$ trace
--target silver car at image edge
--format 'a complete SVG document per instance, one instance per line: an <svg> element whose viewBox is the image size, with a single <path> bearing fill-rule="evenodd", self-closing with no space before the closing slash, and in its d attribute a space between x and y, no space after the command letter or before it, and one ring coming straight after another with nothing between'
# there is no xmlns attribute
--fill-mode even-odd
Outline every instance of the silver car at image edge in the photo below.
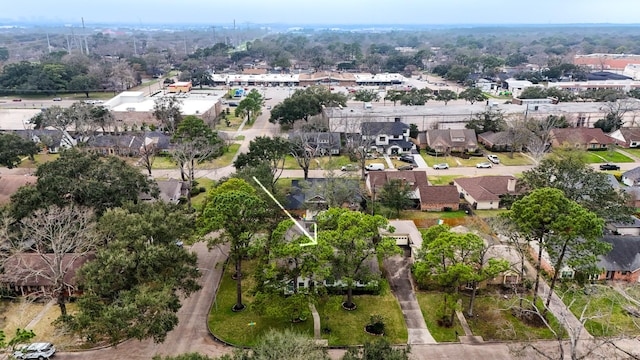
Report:
<svg viewBox="0 0 640 360"><path fill-rule="evenodd" d="M13 357L17 359L48 359L54 355L56 350L53 344L45 342L36 342L38 343L33 343L27 346L22 347L18 350L13 353Z"/></svg>

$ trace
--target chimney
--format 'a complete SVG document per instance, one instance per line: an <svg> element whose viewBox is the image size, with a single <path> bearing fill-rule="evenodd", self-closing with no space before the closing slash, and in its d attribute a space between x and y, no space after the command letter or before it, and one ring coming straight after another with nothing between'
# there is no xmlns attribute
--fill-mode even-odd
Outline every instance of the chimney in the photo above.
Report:
<svg viewBox="0 0 640 360"><path fill-rule="evenodd" d="M512 177L508 179L507 184L507 191L510 193L515 192L516 188L516 183L517 179L513 177Z"/></svg>

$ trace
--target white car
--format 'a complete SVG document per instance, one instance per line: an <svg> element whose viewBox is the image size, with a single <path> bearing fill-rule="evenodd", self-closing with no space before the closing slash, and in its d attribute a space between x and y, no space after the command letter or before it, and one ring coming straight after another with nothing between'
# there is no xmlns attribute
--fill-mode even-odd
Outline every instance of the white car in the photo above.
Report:
<svg viewBox="0 0 640 360"><path fill-rule="evenodd" d="M17 359L48 359L55 354L55 347L51 343L41 342L33 343L25 347L23 347L13 353L13 357Z"/></svg>
<svg viewBox="0 0 640 360"><path fill-rule="evenodd" d="M493 163L495 164L499 164L500 162L499 158L496 155L490 154L491 155L487 155L487 159Z"/></svg>
<svg viewBox="0 0 640 360"><path fill-rule="evenodd" d="M476 164L476 168L492 168L492 164L489 162L484 162Z"/></svg>
<svg viewBox="0 0 640 360"><path fill-rule="evenodd" d="M437 164L433 165L433 169L437 170L440 169L448 169L449 167L450 166L446 163L439 163L441 164Z"/></svg>

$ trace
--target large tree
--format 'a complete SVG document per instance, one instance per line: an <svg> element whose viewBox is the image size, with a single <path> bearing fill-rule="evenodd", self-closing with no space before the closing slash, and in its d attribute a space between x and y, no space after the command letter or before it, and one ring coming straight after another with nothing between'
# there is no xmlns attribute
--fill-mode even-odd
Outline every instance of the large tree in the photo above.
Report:
<svg viewBox="0 0 640 360"><path fill-rule="evenodd" d="M235 110L235 116L238 117L246 116L247 120L247 124L250 124L256 119L254 118L260 115L261 109L264 103L264 99L260 93L256 89L252 89L243 100L241 100Z"/></svg>
<svg viewBox="0 0 640 360"><path fill-rule="evenodd" d="M472 129L476 131L476 133L481 133L491 131L495 132L499 132L505 130L506 126L506 122L505 117L503 111L499 110L485 110L485 111L473 114L471 118L466 125L466 129Z"/></svg>
<svg viewBox="0 0 640 360"><path fill-rule="evenodd" d="M610 184L605 173L596 171L585 162L580 150L568 150L563 152L556 152L551 156L545 158L536 167L524 172L522 178L524 188L531 190L546 188L555 188L561 190L567 198L578 203L606 220L628 222L629 216L633 214L633 210L629 205L625 194L617 191Z"/></svg>
<svg viewBox="0 0 640 360"><path fill-rule="evenodd" d="M78 288L73 280L78 278L75 274L76 269L85 262L96 249L99 242L95 229L95 216L91 209L70 205L62 209L54 205L44 209L37 210L31 215L21 220L19 224L21 239L15 245L16 253L4 263L5 270L13 268L13 271L19 273L22 278L43 278L51 284L51 293L46 294L54 297L63 317L67 315L66 306L70 293ZM28 249L31 253L24 253Z"/></svg>
<svg viewBox="0 0 640 360"><path fill-rule="evenodd" d="M33 160L36 153L38 153L38 147L34 142L20 137L13 134L8 133L4 134L0 134L0 165L4 166L11 169L17 166L21 163L23 157L27 157Z"/></svg>
<svg viewBox="0 0 640 360"><path fill-rule="evenodd" d="M157 187L154 181L146 177L138 170L117 157L109 156L105 158L98 155L73 149L63 151L59 158L53 161L41 164L34 174L39 178L34 186L23 187L11 197L12 216L17 219L21 219L35 209L56 205L63 207L67 205L74 204L93 208L100 215L109 208L120 206L128 201L136 202L141 193L148 193L157 197Z"/></svg>
<svg viewBox="0 0 640 360"><path fill-rule="evenodd" d="M155 100L153 111L154 117L160 122L162 127L167 133L172 134L176 131L182 119L181 106L182 104L181 100L174 96L164 96Z"/></svg>
<svg viewBox="0 0 640 360"><path fill-rule="evenodd" d="M188 241L194 234L194 217L179 206L157 202L135 205L127 202L122 208L110 209L101 217L98 228L105 244L96 254L96 259L86 264L82 269L81 283L84 292L77 302L79 311L71 320L72 327L90 341L107 341L112 344L118 344L122 339L131 338L141 339L151 338L156 342L163 342L167 334L178 324L177 312L181 306L180 297L187 297L200 288L197 280L200 276L197 266L197 255L175 244L179 241Z"/></svg>
<svg viewBox="0 0 640 360"><path fill-rule="evenodd" d="M215 157L222 155L223 150L222 145L222 139L201 119L192 115L184 117L173 136L174 146L172 155L179 165L183 181L187 180L189 192L187 196L188 206L191 209L191 189L195 179L195 171L196 165Z"/></svg>
<svg viewBox="0 0 640 360"><path fill-rule="evenodd" d="M399 218L401 210L404 210L414 205L414 202L411 198L413 191L410 184L400 179L391 179L384 184L378 199L382 205L392 210L394 215Z"/></svg>
<svg viewBox="0 0 640 360"><path fill-rule="evenodd" d="M439 90L435 100L444 102L445 106L447 105L449 101L458 99L458 96L454 91L446 89L441 89L443 90Z"/></svg>
<svg viewBox="0 0 640 360"><path fill-rule="evenodd" d="M371 261L377 262L376 257L384 258L401 251L396 245L394 239L380 236L380 229L391 229L388 224L388 220L379 215L368 215L363 213L342 208L332 208L318 215L318 235L319 241L324 241L334 249L332 262L334 273L347 288L347 299L343 307L351 309L355 308L353 301L353 288L358 281L365 282L374 279L366 262Z"/></svg>
<svg viewBox="0 0 640 360"><path fill-rule="evenodd" d="M256 190L243 180L239 179L231 179L209 192L209 197L201 215L201 232L206 233L213 231L221 231L218 235L210 238L210 244L213 245L226 243L230 244L230 257L235 265L235 274L237 294L237 301L233 307L233 311L241 311L246 307L242 302L242 260L247 255L255 235L264 227L263 218L267 216L267 209L264 201L256 194Z"/></svg>
<svg viewBox="0 0 640 360"><path fill-rule="evenodd" d="M308 121L310 117L321 113L323 107L329 107L346 106L347 96L340 93L334 93L325 87L319 86L311 86L301 90L297 90L289 97L272 109L269 121L273 123L278 123L283 126L291 126L297 120L303 120Z"/></svg>
<svg viewBox="0 0 640 360"><path fill-rule="evenodd" d="M488 99L487 95L483 93L481 89L476 87L471 87L462 91L458 96L458 98L463 99L473 104L476 102L484 101Z"/></svg>
<svg viewBox="0 0 640 360"><path fill-rule="evenodd" d="M566 197L562 190L551 188L541 188L533 191L528 195L513 204L508 216L517 226L520 233L523 237L532 239L538 244L538 251L536 263L536 277L533 302L535 305L538 294L543 250L546 250L552 259L554 271L546 304L548 306L560 271L563 266L568 265L577 270L582 270L588 273L594 271L597 256L605 254L611 248L605 243L598 241L598 237L602 235L603 222L598 216Z"/></svg>
<svg viewBox="0 0 640 360"><path fill-rule="evenodd" d="M282 173L286 157L291 151L291 144L287 139L280 137L275 137L259 136L250 142L249 147L249 152L239 154L233 165L238 171L248 166L257 166L262 162L269 164L272 174L272 183L270 185L272 191L275 191L275 184Z"/></svg>

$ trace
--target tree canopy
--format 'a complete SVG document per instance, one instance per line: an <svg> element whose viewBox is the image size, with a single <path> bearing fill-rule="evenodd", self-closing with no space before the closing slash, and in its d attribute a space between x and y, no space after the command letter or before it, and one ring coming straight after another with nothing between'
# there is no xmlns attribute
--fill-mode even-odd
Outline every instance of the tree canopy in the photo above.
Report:
<svg viewBox="0 0 640 360"><path fill-rule="evenodd" d="M468 129L472 129L476 131L477 134L490 131L497 132L502 131L506 129L506 122L504 112L500 110L485 110L485 111L473 114L473 115L465 127Z"/></svg>
<svg viewBox="0 0 640 360"><path fill-rule="evenodd" d="M297 120L303 120L308 121L310 117L321 113L323 106L328 107L346 106L347 96L340 93L334 93L325 87L321 86L311 86L304 89L298 89L289 97L272 109L269 121L273 123L278 123L283 126L290 126Z"/></svg>
<svg viewBox="0 0 640 360"><path fill-rule="evenodd" d="M38 153L38 147L34 142L20 137L16 135L6 133L8 134L0 134L0 165L4 166L11 169L17 166L21 163L23 157L28 157L33 160L34 155Z"/></svg>
<svg viewBox="0 0 640 360"><path fill-rule="evenodd" d="M106 340L115 345L122 339L131 338L141 339L151 338L157 342L163 342L166 336L178 323L177 312L181 306L180 297L189 295L200 288L197 280L200 276L197 267L197 256L176 244L177 240L188 241L194 234L194 217L175 205L157 202L135 205L127 202L123 207L108 210L99 221L98 229L106 245L97 251L95 260L88 262L81 270L81 284L85 292L77 301L79 312L70 320L72 327L92 342Z"/></svg>

